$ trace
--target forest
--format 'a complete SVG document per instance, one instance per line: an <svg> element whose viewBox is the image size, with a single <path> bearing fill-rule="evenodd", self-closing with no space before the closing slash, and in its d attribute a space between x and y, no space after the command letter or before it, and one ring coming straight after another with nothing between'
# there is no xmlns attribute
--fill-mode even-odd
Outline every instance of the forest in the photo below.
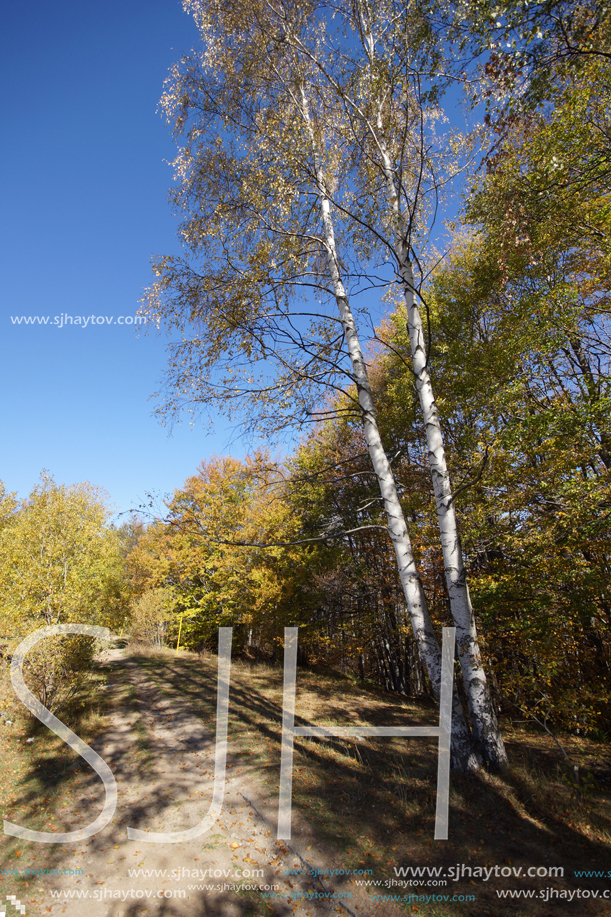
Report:
<svg viewBox="0 0 611 917"><path fill-rule="evenodd" d="M226 414L253 447L243 458L209 455L163 506L144 506L127 521L111 526L103 495L90 485L59 486L47 473L25 501L1 491L0 568L3 653L38 626L75 621L104 624L145 643L215 652L219 626L233 626L235 655L282 664L284 627L299 625L300 665L329 667L399 695L439 698L441 626L456 626L456 686L453 710L453 766L464 771L504 768L503 719L516 714L555 730L602 739L608 734L611 709L611 418L610 313L611 241L611 12L605 4L565 0L458 3L339 0L335 3L184 0L200 32L201 46L174 66L160 104L179 145L170 199L179 215L184 256L159 257L141 310L169 337L167 373L159 391L159 418L171 424L189 410L200 424L216 411ZM92 659L89 638L65 637L60 650L39 650L28 665L44 704L57 710Z"/></svg>

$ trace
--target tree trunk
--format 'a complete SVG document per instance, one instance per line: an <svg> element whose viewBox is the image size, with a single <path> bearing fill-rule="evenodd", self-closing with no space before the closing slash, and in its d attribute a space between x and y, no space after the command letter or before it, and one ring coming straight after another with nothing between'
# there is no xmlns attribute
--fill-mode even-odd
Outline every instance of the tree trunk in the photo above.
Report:
<svg viewBox="0 0 611 917"><path fill-rule="evenodd" d="M507 757L481 659L475 621L467 583L449 473L447 466L439 417L427 365L426 350L420 313L414 295L412 267L408 258L402 258L400 269L404 286L410 343L416 384L425 426L429 460L442 547L446 581L452 616L455 624L459 656L474 738L485 762L490 769L498 769L507 765Z"/></svg>
<svg viewBox="0 0 611 917"><path fill-rule="evenodd" d="M416 386L423 416L444 562L445 574L452 616L455 624L459 655L473 734L478 749L488 767L495 770L507 765L507 757L481 660L474 616L468 589L440 423L427 364L427 354L420 314L415 298L412 266L410 261L407 235L384 129L381 103L378 102L375 139L386 184L388 203L394 226L394 248L406 303L407 321ZM368 18L361 6L357 5L362 37L372 70L375 63L375 44ZM411 203L415 211L418 200Z"/></svg>
<svg viewBox="0 0 611 917"><path fill-rule="evenodd" d="M375 408L366 366L352 313L339 269L330 205L306 95L302 85L301 94L303 115L312 148L322 223L327 267L341 319L360 405L364 436L383 500L388 524L388 531L394 548L399 574L418 651L429 676L437 701L440 694L441 652L428 611L423 588L417 569L411 543L391 468L378 430ZM461 770L476 770L479 765L466 719L456 691L454 691L452 721L452 765Z"/></svg>

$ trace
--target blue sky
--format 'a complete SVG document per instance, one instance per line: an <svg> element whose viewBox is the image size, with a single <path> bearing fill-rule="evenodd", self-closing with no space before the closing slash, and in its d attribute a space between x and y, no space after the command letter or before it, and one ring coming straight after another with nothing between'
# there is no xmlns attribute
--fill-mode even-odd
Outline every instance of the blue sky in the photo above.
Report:
<svg viewBox="0 0 611 917"><path fill-rule="evenodd" d="M135 316L142 293L150 280L150 256L177 251L176 220L167 201L175 149L168 128L156 110L169 66L198 42L197 30L178 0L106 0L102 3L4 1L0 15L0 69L2 73L2 108L0 254L0 383L3 395L0 476L8 489L26 497L44 467L61 483L87 481L105 488L119 511L138 504L147 491L170 492L194 472L200 460L215 452L242 452L222 423L213 437L201 426L180 425L171 435L151 414L155 404L148 399L158 386L166 363L165 341L154 334L137 336L129 325L53 326L54 316ZM11 316L50 316L49 326L13 325Z"/></svg>
<svg viewBox="0 0 611 917"><path fill-rule="evenodd" d="M3 396L0 480L23 498L31 491L44 467L61 483L88 481L105 489L118 512L139 506L147 493L169 494L195 471L200 461L216 453L244 454L246 448L229 425L217 419L214 435L201 423L190 426L187 419L170 433L153 415L152 394L158 389L166 364L166 340L154 333L137 335L128 321L135 318L143 292L151 279L151 256L178 252L177 223L167 199L176 147L156 107L170 66L199 42L197 30L179 0L108 0L97 4L63 0L27 4L19 0L5 0L0 13L0 69L4 91L0 105L2 119L0 241L0 384ZM367 303L376 322L383 307L376 296ZM20 317L48 319L48 324L17 324Z"/></svg>

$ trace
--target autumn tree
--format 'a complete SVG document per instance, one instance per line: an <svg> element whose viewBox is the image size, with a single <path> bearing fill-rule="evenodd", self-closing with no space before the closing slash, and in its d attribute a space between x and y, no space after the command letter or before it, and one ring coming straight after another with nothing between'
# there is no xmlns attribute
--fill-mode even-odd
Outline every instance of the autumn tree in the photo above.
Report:
<svg viewBox="0 0 611 917"><path fill-rule="evenodd" d="M512 272L508 263L502 270L482 243L456 251L456 258L439 277L437 292L446 351L437 355L438 365L459 358L458 369L442 386L453 442L467 482L458 502L466 536L465 547L486 644L503 696L552 714L555 723L592 728L597 717L608 712L610 647L606 636L609 610L609 473L603 444L608 428L608 411L602 407L609 397L608 332L600 314L593 328L587 308L579 316L581 277L572 277L557 265L551 275L548 250L546 272L540 280ZM472 361L487 382L483 390L472 385L469 376ZM593 371L585 377L569 341L574 334L581 343L581 364Z"/></svg>
<svg viewBox="0 0 611 917"><path fill-rule="evenodd" d="M520 0L478 0L474 3L451 5L442 21L453 33L464 54L476 58L480 80L471 83L475 98L486 101L488 117L500 135L522 114L536 109L555 94L559 71L581 79L582 67L611 60L611 12L605 3L589 0L536 0L527 3Z"/></svg>
<svg viewBox="0 0 611 917"><path fill-rule="evenodd" d="M453 62L432 29L423 8L408 5L399 9L393 4L356 2L339 6L349 27L348 37L322 59L316 50L303 49L316 61L346 123L351 142L354 167L350 174L358 190L355 202L335 194L334 200L358 231L354 244L367 252L392 259L397 284L403 293L411 353L411 367L424 427L444 564L447 593L455 626L465 692L476 743L488 765L499 768L507 760L481 658L475 620L470 599L441 424L429 369L429 342L426 338L421 309L428 307L422 290L429 256L425 244L444 188L461 169L458 152L464 144L457 132L440 141L436 127L442 90ZM349 53L354 39L360 43L359 54ZM416 281L414 264L421 277Z"/></svg>
<svg viewBox="0 0 611 917"><path fill-rule="evenodd" d="M177 161L179 184L174 197L186 216L181 232L191 251L191 259L161 259L157 264L159 280L150 297L150 310L181 335L170 370L169 409L178 411L185 403L241 405L266 432L325 419L359 422L377 480L407 606L421 654L435 687L438 649L388 453L388 434L382 437L374 391L358 325L355 292L361 285L395 286L402 292L409 336L408 387L417 393L441 541L446 593L458 631L465 689L477 744L488 764L501 765L505 758L481 660L457 520L457 496L451 484L446 435L452 431L451 447L472 437L475 480L487 461L487 451L475 439L484 426L465 405L449 420L439 416L432 381L444 389L441 366L450 380L460 376L460 366L441 359L435 372L430 355L457 352L446 340L435 341L434 303L426 284L432 261L426 244L444 189L465 166L473 148L454 130L444 133L442 103L445 84L466 82L464 52L486 53L480 95L502 112L495 125L498 156L489 158L490 167L508 179L489 184L473 201L491 202L489 251L502 242L496 266L502 276L506 249L515 267L528 249L530 214L543 214L564 179L552 157L552 183L537 186L528 209L524 205L524 145L521 140L543 115L535 107L548 104L557 84L571 86L563 61L605 69L604 37L606 17L592 18L589 5L531 4L511 62L497 52L495 36L520 28L520 4L476 5L485 14L480 36L464 5L335 4L332 12L305 3L217 5L189 2L205 42L203 55L194 54L176 67L162 103L184 145ZM603 150L582 173L582 191L605 177L604 101L586 148ZM564 362L553 369L561 384L571 360L596 398L596 382L579 341L569 339ZM567 237L566 258L579 257L592 278L594 263L574 235ZM524 283L546 287L546 275L522 259ZM581 222L594 240L605 230L591 216L602 212L596 203ZM542 313L547 335L559 321L548 300ZM316 312L306 298L296 309L296 294L307 289L320 299ZM470 385L482 387L486 378L472 360ZM591 249L600 268L605 264L603 249L595 240ZM548 249L552 230L563 226L556 213L547 223ZM324 387L344 393L332 401L320 401ZM474 421L461 435L457 416ZM462 762L469 761L469 744L463 734ZM529 314L527 296L513 316ZM575 168L563 186L577 188ZM510 354L499 354L511 377ZM526 68L516 62L529 45ZM572 195L578 212L584 194ZM566 127L558 121L549 137ZM511 144L522 153L511 158Z"/></svg>
<svg viewBox="0 0 611 917"><path fill-rule="evenodd" d="M460 485L456 505L466 537L464 548L473 581L486 646L504 693L529 705L551 706L558 721L592 725L608 708L608 644L606 640L608 556L609 420L609 130L609 62L600 43L596 54L581 54L579 62L557 60L551 81L547 73L545 97L516 108L498 132L496 146L467 198L465 216L472 231L457 240L452 254L428 286L432 377L444 403L443 432ZM383 334L394 348L387 371L390 422L411 410L411 397L403 382L405 352L409 348L398 310Z"/></svg>
<svg viewBox="0 0 611 917"><path fill-rule="evenodd" d="M3 633L13 645L34 630L47 625L76 622L114 627L127 616L127 596L123 578L123 566L117 534L108 526L109 514L102 491L88 484L58 485L44 472L41 480L25 501L11 501L12 510L4 522L0 547L0 578L2 597L0 612ZM34 652L27 660L30 674L44 703L57 708L76 681L77 673L89 665L94 644L90 638L66 637Z"/></svg>
<svg viewBox="0 0 611 917"><path fill-rule="evenodd" d="M180 183L174 197L186 213L182 236L205 269L199 273L184 259L161 259L155 266L160 279L151 292L148 308L159 320L182 334L171 363L169 408L174 411L186 402L239 404L242 410L256 404L254 416L264 429L277 429L288 423L304 423L337 413L320 407L321 388L355 386L341 410L360 415L368 449L383 498L388 528L415 638L435 692L440 688L440 648L430 619L401 505L377 424L365 360L347 290L347 276L340 252L344 229L331 189L342 180L343 136L335 130L327 108L326 80L319 80L319 67L297 48L296 37L309 30L309 41L315 41L314 13L307 4L279 8L234 6L220 9L189 2L205 42L204 54L192 56L175 68L163 105L178 133L188 137L176 163ZM493 719L479 702L471 705L472 720L479 718L476 734L487 762L494 766L503 763L500 738ZM466 722L456 695L453 718L455 759L464 769L476 766ZM295 294L306 287L317 292L320 308L295 307ZM481 679L468 680L470 697L477 685L482 698ZM346 257L359 251L350 238L345 247ZM214 368L225 370L214 378Z"/></svg>
<svg viewBox="0 0 611 917"><path fill-rule="evenodd" d="M304 583L305 571L299 545L283 545L297 535L298 521L289 504L283 499L281 474L267 454L260 452L242 461L226 457L209 459L178 489L167 505L167 511L151 525L128 559L128 569L137 590L136 619L140 620L151 604L149 596L163 602L170 635L175 639L180 626L182 644L190 648L215 647L218 626L233 626L237 651L254 646L273 656L284 625L294 618L297 593ZM302 598L300 614L305 621L308 601ZM258 546L261 541L279 543L264 550Z"/></svg>
<svg viewBox="0 0 611 917"><path fill-rule="evenodd" d="M163 647L168 630L168 624L171 614L170 597L166 589L161 588L152 588L133 599L131 607L130 624L130 632L133 639L158 648Z"/></svg>
<svg viewBox="0 0 611 917"><path fill-rule="evenodd" d="M479 440L486 442L496 480L494 504L482 517L481 542L491 546L480 554L480 597L486 596L497 623L504 619L513 652L495 650L506 680L511 672L519 693L537 701L552 704L563 721L590 722L607 708L608 646L605 637L609 600L605 583L608 577L609 423L609 297L610 103L609 59L600 43L596 54L582 54L578 65L560 60L554 70L555 83L547 83L546 105L521 112L505 129L469 199L465 216L479 233L457 248L451 266L439 276L437 291L446 316L453 309L477 340L479 372L488 372L486 404L479 395ZM457 342L449 346L457 366L469 366ZM534 566L539 573L535 581L525 573ZM521 632L529 635L526 642L509 636ZM579 690L566 693L567 678Z"/></svg>
<svg viewBox="0 0 611 917"><path fill-rule="evenodd" d="M345 530L345 537L332 541L311 566L310 591L313 596L316 627L325 661L381 683L389 690L418 695L428 690L416 643L409 629L403 626L405 599L397 577L394 553L384 525L384 508L358 419L329 421L313 431L289 462L288 495L304 536L329 531ZM451 622L451 617L436 615L437 607L423 563L422 541L413 524L418 497L415 493L413 469L408 452L395 448L396 442L385 425L385 439L393 444L393 468L402 506L414 535L413 542L428 605L436 624ZM382 416L384 405L374 376L373 382L378 414ZM424 475L425 502L430 501ZM407 480L402 481L407 466Z"/></svg>

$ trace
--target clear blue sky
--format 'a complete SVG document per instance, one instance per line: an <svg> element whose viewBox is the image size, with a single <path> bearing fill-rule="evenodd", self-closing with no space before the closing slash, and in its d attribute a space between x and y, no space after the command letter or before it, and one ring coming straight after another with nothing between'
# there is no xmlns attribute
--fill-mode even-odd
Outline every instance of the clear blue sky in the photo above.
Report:
<svg viewBox="0 0 611 917"><path fill-rule="evenodd" d="M27 497L44 467L61 483L91 482L104 488L119 512L141 504L147 492L169 494L194 472L201 460L215 453L243 454L247 449L221 419L212 436L202 424L176 426L171 434L151 415L155 404L150 399L162 379L166 364L166 340L154 334L136 335L131 324L114 324L119 317L134 318L151 275L150 257L179 251L177 224L167 200L176 149L167 126L155 110L170 66L199 42L198 32L179 0L107 0L100 2L4 0L0 10L0 68L3 90L0 107L4 135L0 147L0 384L2 391L0 478L8 489ZM11 318L48 316L49 325L15 324ZM89 318L87 326L59 324L65 316ZM383 308L377 299L370 305L376 322ZM112 325L94 324L89 316L112 318Z"/></svg>
<svg viewBox="0 0 611 917"><path fill-rule="evenodd" d="M200 460L215 452L241 453L240 443L229 449L230 434L221 426L215 438L199 426L180 425L171 435L152 415L154 392L166 366L165 341L153 335L138 335L128 326L21 326L11 323L11 316L114 316L134 316L150 275L150 256L177 251L176 220L167 201L175 149L168 128L155 109L170 65L199 41L196 28L178 0L107 0L100 2L4 0L0 14L0 69L2 73L1 215L0 220L0 384L2 388L2 444L0 448L0 477L8 488L26 497L45 467L62 483L90 482L105 488L119 511L138 504L146 491L170 492L194 472Z"/></svg>

